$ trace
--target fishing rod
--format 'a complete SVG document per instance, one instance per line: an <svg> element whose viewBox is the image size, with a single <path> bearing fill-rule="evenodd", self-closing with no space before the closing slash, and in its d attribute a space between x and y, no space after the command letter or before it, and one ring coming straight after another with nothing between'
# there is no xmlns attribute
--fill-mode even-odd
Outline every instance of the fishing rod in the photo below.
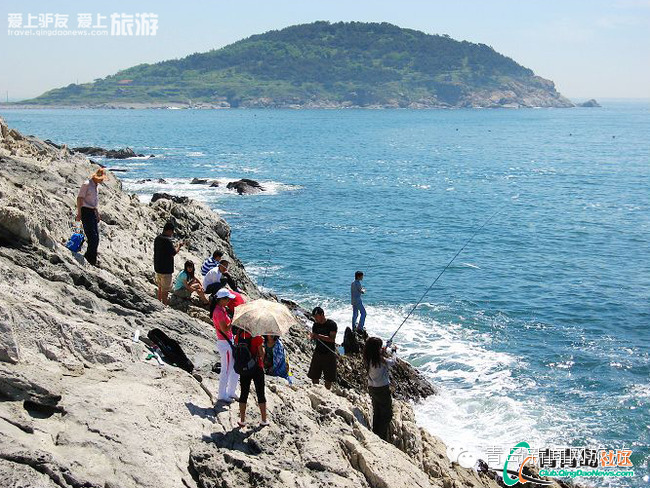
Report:
<svg viewBox="0 0 650 488"><path fill-rule="evenodd" d="M427 289L418 301L412 308L397 329L392 335L388 341L387 346L392 344L393 339L415 310L429 292L444 273L451 265L458 256L473 239L498 213L500 213L501 209L497 209L471 236L452 258Z"/></svg>
<svg viewBox="0 0 650 488"><path fill-rule="evenodd" d="M261 287L263 288L264 286L270 264L270 248L267 249L266 264L264 273Z"/></svg>

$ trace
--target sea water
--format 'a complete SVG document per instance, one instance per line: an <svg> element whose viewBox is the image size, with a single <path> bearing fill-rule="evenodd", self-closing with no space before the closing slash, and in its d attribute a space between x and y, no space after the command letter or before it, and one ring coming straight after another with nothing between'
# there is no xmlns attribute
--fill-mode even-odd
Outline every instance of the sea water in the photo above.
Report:
<svg viewBox="0 0 650 488"><path fill-rule="evenodd" d="M468 244L425 297L395 338L400 356L421 370L440 392L415 406L419 422L457 451L495 462L496 447L507 449L524 440L537 447L572 446L633 450L635 478L596 480L599 486L638 486L647 484L650 426L650 106L638 103L610 103L599 109L455 110L243 110L221 111L177 110L5 110L1 115L18 131L72 146L131 147L148 157L103 163L121 169L124 186L146 202L159 190L204 201L230 222L235 250L259 285L308 307L321 305L342 330L351 323L350 286L356 270L364 270L368 332L388 339L459 249ZM266 191L242 197L224 186L242 177L259 181ZM190 184L193 177L219 181L219 187ZM147 178L164 178L165 183L138 181Z"/></svg>

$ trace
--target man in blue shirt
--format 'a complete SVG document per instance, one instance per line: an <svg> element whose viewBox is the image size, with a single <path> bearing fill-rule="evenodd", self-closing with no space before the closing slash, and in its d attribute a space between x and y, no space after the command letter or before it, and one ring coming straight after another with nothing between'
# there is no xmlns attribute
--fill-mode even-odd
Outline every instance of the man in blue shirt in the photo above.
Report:
<svg viewBox="0 0 650 488"><path fill-rule="evenodd" d="M352 331L365 331L365 325L366 311L363 305L361 295L365 293L365 289L361 285L364 275L362 271L355 271L355 279L351 284L351 303L353 308L352 325ZM357 318L360 314L358 326L357 325Z"/></svg>

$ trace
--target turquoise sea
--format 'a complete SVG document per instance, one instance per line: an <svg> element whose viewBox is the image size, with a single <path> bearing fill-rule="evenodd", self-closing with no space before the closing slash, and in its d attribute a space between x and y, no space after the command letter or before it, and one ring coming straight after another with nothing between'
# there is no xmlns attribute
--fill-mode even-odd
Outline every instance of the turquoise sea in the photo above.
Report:
<svg viewBox="0 0 650 488"><path fill-rule="evenodd" d="M650 429L650 104L612 102L599 109L456 110L445 111L371 110L258 111L130 110L4 110L0 115L21 132L73 146L129 147L157 157L105 162L124 169L124 186L147 202L152 192L161 191L198 198L224 215L232 227L232 239L239 256L260 285L309 307L321 304L342 330L351 320L349 292L355 269L364 270L369 333L387 338L462 245L493 213L498 212L457 258L396 337L401 356L422 370L441 392L416 407L419 422L459 451L487 459L496 446L506 450L524 439L536 447L577 446L633 449L634 478L596 480L598 486L647 486ZM193 177L230 181L244 177L258 180L268 191L242 197L225 189L189 184ZM164 178L166 183L136 183L143 178Z"/></svg>

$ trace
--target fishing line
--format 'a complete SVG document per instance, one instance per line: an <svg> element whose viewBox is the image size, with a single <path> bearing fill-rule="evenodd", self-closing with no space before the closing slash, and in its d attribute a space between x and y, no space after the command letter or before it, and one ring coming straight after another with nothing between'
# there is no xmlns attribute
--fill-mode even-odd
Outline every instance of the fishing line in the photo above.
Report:
<svg viewBox="0 0 650 488"><path fill-rule="evenodd" d="M268 271L268 269L270 266L270 249L271 248L267 249L267 256L265 269L264 273L261 287L264 288L264 286Z"/></svg>
<svg viewBox="0 0 650 488"><path fill-rule="evenodd" d="M498 213L500 213L501 209L497 209L471 236L452 258L427 289L418 301L412 308L394 333L393 333L388 342L390 344L395 336L410 317L415 310L444 273L451 265L458 256L473 239Z"/></svg>

